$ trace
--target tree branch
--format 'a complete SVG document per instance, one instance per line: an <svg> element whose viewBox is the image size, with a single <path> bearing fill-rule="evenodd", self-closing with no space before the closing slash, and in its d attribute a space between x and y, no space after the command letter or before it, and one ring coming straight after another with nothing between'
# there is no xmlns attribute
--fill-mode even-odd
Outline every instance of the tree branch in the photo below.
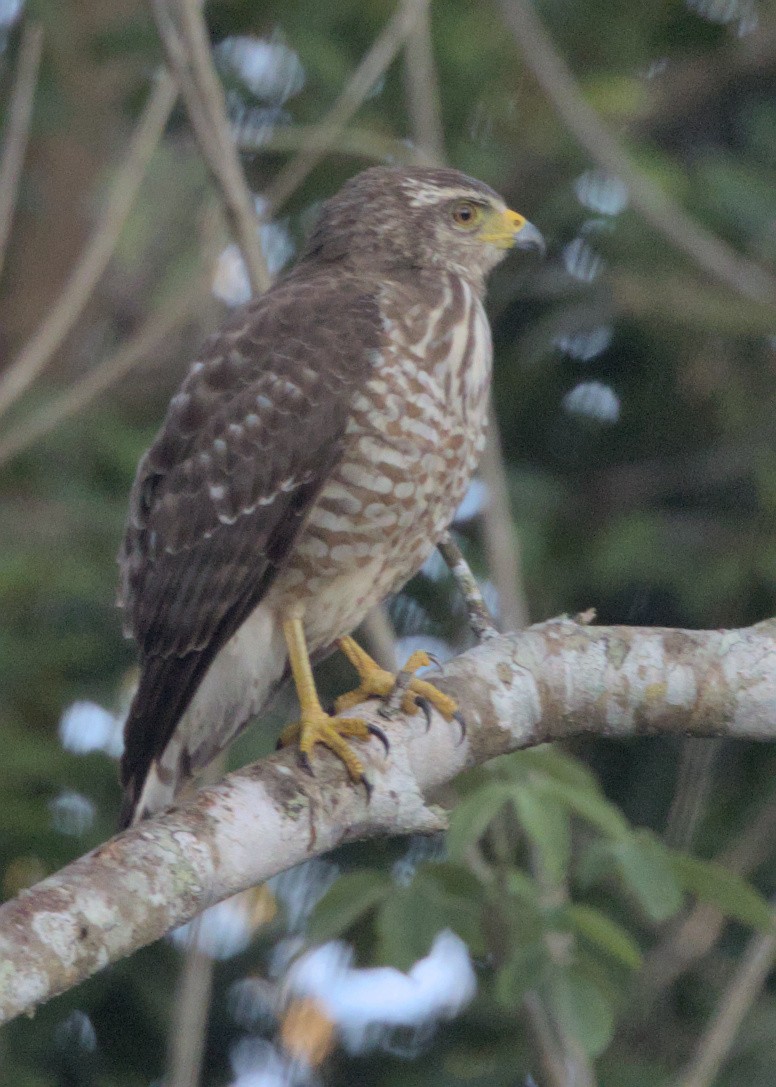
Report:
<svg viewBox="0 0 776 1087"><path fill-rule="evenodd" d="M751 739L776 739L776 619L735 631L686 631L654 628L590 627L560 618L511 635L494 638L451 661L439 682L457 698L468 725L465 738L436 714L428 731L422 715L379 722L391 739L390 757L378 756L376 743L369 750L373 794L368 802L362 789L344 785L341 765L325 751L317 755L314 779L295 766L291 750L261 761L200 792L192 806L177 809L119 835L0 908L0 1022L29 1011L113 961L158 938L209 905L349 840L442 829L445 817L427 801L434 790L464 769L504 753L584 733L624 737L648 733L715 735Z"/></svg>
<svg viewBox="0 0 776 1087"><path fill-rule="evenodd" d="M22 175L22 169L28 141L30 124L42 53L43 37L42 27L36 23L27 23L23 32L16 75L12 92L7 124L0 160L0 275L2 271Z"/></svg>
<svg viewBox="0 0 776 1087"><path fill-rule="evenodd" d="M523 60L578 143L606 170L616 175L627 185L632 204L648 222L713 280L723 283L737 294L772 308L776 297L776 279L770 271L736 252L729 244L705 229L640 170L596 112L588 103L571 71L559 54L532 5L525 0L500 0L500 6L506 23L522 53Z"/></svg>

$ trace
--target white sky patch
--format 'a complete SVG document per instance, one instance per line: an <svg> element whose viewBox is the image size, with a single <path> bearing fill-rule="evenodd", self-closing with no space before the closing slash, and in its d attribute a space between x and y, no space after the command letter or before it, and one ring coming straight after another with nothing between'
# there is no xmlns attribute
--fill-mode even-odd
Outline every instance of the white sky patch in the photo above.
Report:
<svg viewBox="0 0 776 1087"><path fill-rule="evenodd" d="M582 330L557 336L554 341L554 345L565 354L576 361L587 362L598 356L608 349L612 342L614 333L611 325L605 325L592 329Z"/></svg>
<svg viewBox="0 0 776 1087"><path fill-rule="evenodd" d="M424 650L441 663L452 658L454 651L451 645L442 639L428 634L414 634L398 638L396 644L396 655L399 662L403 663L417 650ZM433 682L433 669L420 670L425 678Z"/></svg>
<svg viewBox="0 0 776 1087"><path fill-rule="evenodd" d="M581 382L567 393L563 399L562 404L564 409L568 414L586 417L596 422L604 424L614 424L619 420L621 407L620 398L610 386L597 381Z"/></svg>
<svg viewBox="0 0 776 1087"><path fill-rule="evenodd" d="M453 523L459 523L471 520L481 515L484 511L488 497L487 487L483 481L477 478L472 481L463 499L456 512Z"/></svg>
<svg viewBox="0 0 776 1087"><path fill-rule="evenodd" d="M583 206L599 214L614 216L619 214L627 207L629 200L628 186L617 176L603 170L589 170L578 177L574 184L576 196Z"/></svg>
<svg viewBox="0 0 776 1087"><path fill-rule="evenodd" d="M709 21L723 25L737 23L736 32L738 37L742 37L756 30L759 24L759 16L755 0L686 0L687 7Z"/></svg>
<svg viewBox="0 0 776 1087"><path fill-rule="evenodd" d="M302 930L314 908L339 875L340 869L338 865L326 859L316 858L296 866L267 882L269 888L283 907L288 931L294 933Z"/></svg>
<svg viewBox="0 0 776 1087"><path fill-rule="evenodd" d="M270 40L247 36L233 36L225 39L217 45L214 51L218 67L223 71L233 75L257 98L278 102L283 102L300 92L305 82L305 71L297 53L278 40Z"/></svg>
<svg viewBox="0 0 776 1087"><path fill-rule="evenodd" d="M467 947L461 939L448 929L438 934L428 955L420 960L405 974L393 967L353 968L353 950L340 942L328 943L306 954L293 965L288 977L288 987L295 995L314 997L338 1028L346 1049L354 1054L377 1046L397 1027L420 1028L440 1020L453 1018L472 1000L476 992L476 979Z"/></svg>
<svg viewBox="0 0 776 1087"><path fill-rule="evenodd" d="M0 32L4 31L12 26L20 16L24 6L24 0L0 0Z"/></svg>
<svg viewBox="0 0 776 1087"><path fill-rule="evenodd" d="M96 813L96 809L94 803L84 795L72 790L63 790L57 797L50 801L48 805L54 829L61 834L76 837L83 835L93 824Z"/></svg>
<svg viewBox="0 0 776 1087"><path fill-rule="evenodd" d="M217 259L212 282L212 290L215 296L228 306L235 307L246 304L250 299L252 292L247 269L240 248L234 243L230 243L222 251ZM274 278L289 261L295 251L286 222L273 222L261 225L260 233L262 247L270 275Z"/></svg>
<svg viewBox="0 0 776 1087"><path fill-rule="evenodd" d="M97 1038L94 1026L88 1015L80 1010L73 1010L67 1017L59 1022L54 1030L54 1042L57 1048L63 1051L71 1050L74 1046L88 1052L93 1052L97 1044Z"/></svg>
<svg viewBox="0 0 776 1087"><path fill-rule="evenodd" d="M605 264L600 254L596 252L584 238L577 237L565 246L562 251L562 257L566 270L573 278L586 283L593 282L600 274Z"/></svg>
<svg viewBox="0 0 776 1087"><path fill-rule="evenodd" d="M197 919L175 929L170 935L171 941L180 949L185 949L193 938L196 938L198 948L202 953L215 960L223 961L246 950L252 935L252 928L246 902L242 895L226 900L205 910Z"/></svg>
<svg viewBox="0 0 776 1087"><path fill-rule="evenodd" d="M101 751L116 759L121 755L123 748L123 720L96 703L89 701L79 701L74 703L65 710L59 722L58 731L60 741L64 749L75 754L84 754L96 751Z"/></svg>
<svg viewBox="0 0 776 1087"><path fill-rule="evenodd" d="M304 1087L317 1082L317 1077L311 1077L308 1070L282 1056L268 1041L258 1038L244 1038L231 1047L229 1055L230 1062L235 1077L229 1087Z"/></svg>
<svg viewBox="0 0 776 1087"><path fill-rule="evenodd" d="M448 568L438 549L435 548L421 568L420 573L431 580L436 582L444 580L448 575Z"/></svg>

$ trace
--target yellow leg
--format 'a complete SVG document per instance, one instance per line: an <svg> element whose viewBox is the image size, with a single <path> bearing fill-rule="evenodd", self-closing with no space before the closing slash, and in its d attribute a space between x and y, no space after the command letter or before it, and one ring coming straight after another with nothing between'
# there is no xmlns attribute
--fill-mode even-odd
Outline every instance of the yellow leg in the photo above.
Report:
<svg viewBox="0 0 776 1087"><path fill-rule="evenodd" d="M397 677L381 667L349 636L338 641L340 648L359 675L360 682L357 688L340 696L335 703L338 713L346 710L372 697L387 698L398 685L404 691L400 705L404 713L414 713L426 703L434 706L448 720L455 718L460 721L455 701L432 684L413 675L416 670L432 663L428 654L421 650L412 654Z"/></svg>
<svg viewBox="0 0 776 1087"><path fill-rule="evenodd" d="M306 769L310 769L309 757L316 743L322 744L334 753L345 765L351 778L368 786L364 773L363 765L343 737L367 739L372 735L376 736L387 746L387 740L381 730L359 718L334 718L323 710L318 697L308 653L301 618L291 618L283 621L283 629L289 655L289 660L301 710L299 721L283 730L278 745L283 746L295 741L299 744L300 760Z"/></svg>

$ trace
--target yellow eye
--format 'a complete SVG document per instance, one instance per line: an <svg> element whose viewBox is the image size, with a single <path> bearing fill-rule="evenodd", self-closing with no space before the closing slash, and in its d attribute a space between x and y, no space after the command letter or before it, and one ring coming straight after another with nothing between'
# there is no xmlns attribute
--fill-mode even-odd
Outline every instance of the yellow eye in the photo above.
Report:
<svg viewBox="0 0 776 1087"><path fill-rule="evenodd" d="M482 215L482 208L470 201L460 201L454 205L452 212L452 218L456 225L464 229L471 229L479 223Z"/></svg>

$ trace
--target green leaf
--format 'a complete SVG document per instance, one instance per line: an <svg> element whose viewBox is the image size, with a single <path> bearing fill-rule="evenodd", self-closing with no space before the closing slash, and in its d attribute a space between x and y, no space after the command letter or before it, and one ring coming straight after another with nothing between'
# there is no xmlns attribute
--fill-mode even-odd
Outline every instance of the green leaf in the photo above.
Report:
<svg viewBox="0 0 776 1087"><path fill-rule="evenodd" d="M671 860L674 871L684 889L702 899L715 905L725 914L755 928L767 931L774 931L774 915L771 907L758 891L739 877L716 863L681 854L673 854Z"/></svg>
<svg viewBox="0 0 776 1087"><path fill-rule="evenodd" d="M390 892L392 885L387 875L368 869L364 869L343 875L335 882L318 903L311 918L308 934L312 942L322 942L340 935L349 929L358 919L371 910Z"/></svg>
<svg viewBox="0 0 776 1087"><path fill-rule="evenodd" d="M629 840L620 841L612 844L612 854L618 866L623 881L635 896L649 918L656 922L664 921L678 911L682 903L682 894L673 868L669 851L648 832L641 830L634 833Z"/></svg>
<svg viewBox="0 0 776 1087"><path fill-rule="evenodd" d="M589 1057L597 1057L604 1051L613 1036L614 1018L613 1009L609 1000L594 981L574 967L570 969L555 972L544 987L549 1007L562 1028L578 1041Z"/></svg>
<svg viewBox="0 0 776 1087"><path fill-rule="evenodd" d="M478 901L482 891L481 885L468 874L450 864L430 864L419 870L409 886L394 889L383 901L376 920L380 960L404 970L427 953L434 938L442 929L450 929L462 938L475 954L484 952L485 948L481 927L482 908Z"/></svg>
<svg viewBox="0 0 776 1087"><path fill-rule="evenodd" d="M459 898L474 905L477 899L481 897L483 889L479 880L473 875L469 869L460 864L433 861L423 865L416 877L437 885L440 893L453 898Z"/></svg>
<svg viewBox="0 0 776 1087"><path fill-rule="evenodd" d="M538 908L541 894L540 888L534 879L525 872L517 868L509 868L504 877L504 887L508 894L522 902Z"/></svg>
<svg viewBox="0 0 776 1087"><path fill-rule="evenodd" d="M526 769L530 770L538 770L562 783L578 788L598 791L598 783L589 769L577 759L560 751L556 745L546 744L519 753Z"/></svg>
<svg viewBox="0 0 776 1087"><path fill-rule="evenodd" d="M490 782L469 795L460 803L452 813L447 840L448 855L454 860L462 860L469 847L480 839L489 825L500 810L513 796L512 788L507 782Z"/></svg>
<svg viewBox="0 0 776 1087"><path fill-rule="evenodd" d="M632 828L616 806L606 799L597 786L589 787L579 787L568 782L562 783L546 777L535 781L535 787L547 797L551 797L564 805L575 814L597 828L603 833L612 838L623 839L630 836Z"/></svg>
<svg viewBox="0 0 776 1087"><path fill-rule="evenodd" d="M516 949L510 957L496 973L494 985L494 994L498 1003L507 1008L518 1008L527 990L537 987L548 962L548 954L546 946L543 941L537 941Z"/></svg>
<svg viewBox="0 0 776 1087"><path fill-rule="evenodd" d="M572 927L577 933L632 969L636 969L641 965L642 955L637 943L625 929L598 910L582 904L575 904L567 907L564 912Z"/></svg>
<svg viewBox="0 0 776 1087"><path fill-rule="evenodd" d="M412 886L397 890L383 901L376 918L376 928L378 939L377 957L379 961L405 971L415 962L427 954L436 935L446 926L441 912L428 905L423 896L417 893Z"/></svg>
<svg viewBox="0 0 776 1087"><path fill-rule="evenodd" d="M571 834L568 814L562 805L536 791L527 784L514 788L512 799L516 814L523 828L537 851L547 877L554 884L558 884L565 878L571 860Z"/></svg>

